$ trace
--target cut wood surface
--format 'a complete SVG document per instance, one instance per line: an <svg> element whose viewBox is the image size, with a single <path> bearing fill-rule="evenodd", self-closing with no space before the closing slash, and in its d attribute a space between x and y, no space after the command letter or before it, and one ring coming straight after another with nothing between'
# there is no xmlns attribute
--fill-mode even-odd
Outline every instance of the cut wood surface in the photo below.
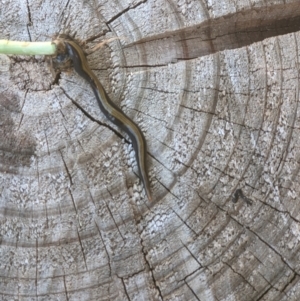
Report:
<svg viewBox="0 0 300 301"><path fill-rule="evenodd" d="M55 33L67 33L81 41L91 67L114 102L139 125L147 140L149 173L153 202L149 203L138 177L138 169L130 139L103 116L88 84L73 71L64 72L53 78L43 56L30 57L0 55L0 300L67 300L184 300L218 301L225 300L300 300L300 118L299 97L300 1L224 0L127 0L57 1L17 0L0 2L0 39L35 41L49 40ZM235 191L241 191L253 204L251 206L241 194L234 200Z"/></svg>

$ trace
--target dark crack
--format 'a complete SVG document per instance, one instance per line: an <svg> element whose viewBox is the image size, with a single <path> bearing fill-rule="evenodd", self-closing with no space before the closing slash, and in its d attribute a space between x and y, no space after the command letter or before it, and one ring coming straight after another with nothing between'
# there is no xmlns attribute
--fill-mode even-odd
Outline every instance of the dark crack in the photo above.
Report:
<svg viewBox="0 0 300 301"><path fill-rule="evenodd" d="M30 32L29 27L33 25L33 23L31 17L30 4L29 6L28 0L26 0L27 7L28 17L28 22L26 26L27 26L27 30L30 42L31 41L32 41L31 35Z"/></svg>
<svg viewBox="0 0 300 301"><path fill-rule="evenodd" d="M123 277L121 277L117 275L117 277L121 280L125 294L128 300L130 301L131 300L127 291L126 286L124 282L124 281Z"/></svg>
<svg viewBox="0 0 300 301"><path fill-rule="evenodd" d="M77 232L78 240L80 244L81 251L83 256L84 261L86 270L88 271L87 262L86 263L86 258L82 242L78 229L77 227Z"/></svg>
<svg viewBox="0 0 300 301"><path fill-rule="evenodd" d="M73 184L72 177L70 172L65 161L61 151L60 150L61 157L66 171L70 182L71 187Z"/></svg>
<svg viewBox="0 0 300 301"><path fill-rule="evenodd" d="M66 278L64 274L63 276L63 280L65 292L66 300L69 301L68 290L67 291L66 279L64 278Z"/></svg>
<svg viewBox="0 0 300 301"><path fill-rule="evenodd" d="M134 9L139 6L147 2L147 0L145 0L140 2L135 5L129 6L125 9L121 11L113 17L110 20L106 21L107 26L108 25L117 19L130 10Z"/></svg>
<svg viewBox="0 0 300 301"><path fill-rule="evenodd" d="M103 126L109 129L110 130L121 139L123 139L127 142L125 143L130 143L128 139L127 139L121 134L112 127L109 125L105 123L103 123L96 119L91 115L77 102L61 87L62 90L66 96L85 116L94 122L98 123L101 126Z"/></svg>
<svg viewBox="0 0 300 301"><path fill-rule="evenodd" d="M226 262L223 261L224 265L226 265L232 272L236 274L243 279L243 281L249 285L256 293L257 291L253 285L247 281L247 279L240 273L234 270L233 267Z"/></svg>
<svg viewBox="0 0 300 301"><path fill-rule="evenodd" d="M158 292L159 295L162 301L164 300L163 297L161 290L154 276L153 269L150 264L148 260L147 259L147 255L144 249L145 248L143 244L143 240L141 237L142 252L144 259L145 262L151 274L152 279L154 286Z"/></svg>
<svg viewBox="0 0 300 301"><path fill-rule="evenodd" d="M198 297L197 295L188 283L184 280L184 282L186 285L190 290L196 299L196 300L201 301Z"/></svg>
<svg viewBox="0 0 300 301"><path fill-rule="evenodd" d="M294 280L295 280L298 275L295 273L294 274L290 281L286 283L286 284L282 289L281 291L285 293L286 288L291 284L292 284Z"/></svg>

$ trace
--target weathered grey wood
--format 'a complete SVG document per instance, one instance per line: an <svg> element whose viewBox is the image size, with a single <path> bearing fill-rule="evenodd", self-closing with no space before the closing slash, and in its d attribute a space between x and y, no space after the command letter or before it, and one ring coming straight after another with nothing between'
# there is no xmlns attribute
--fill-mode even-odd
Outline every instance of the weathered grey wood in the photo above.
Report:
<svg viewBox="0 0 300 301"><path fill-rule="evenodd" d="M287 300L300 300L300 261L299 172L300 152L299 85L300 11L299 1L182 1L178 0L116 1L66 1L2 1L0 9L0 39L46 40L57 32L75 34L76 38L87 41L84 48L88 53L103 40L108 43L88 56L89 63L114 101L141 127L147 140L149 171L154 202L149 203L139 182L133 149L127 137L108 121L100 111L88 85L73 72L61 74L57 81L53 80L43 57L0 57L0 300ZM237 188L253 201L250 207L240 197L236 204L231 201Z"/></svg>

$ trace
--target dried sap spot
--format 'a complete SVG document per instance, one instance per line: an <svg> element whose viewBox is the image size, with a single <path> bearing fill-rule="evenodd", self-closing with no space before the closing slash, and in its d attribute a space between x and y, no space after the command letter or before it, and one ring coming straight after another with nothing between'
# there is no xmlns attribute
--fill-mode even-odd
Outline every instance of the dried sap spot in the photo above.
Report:
<svg viewBox="0 0 300 301"><path fill-rule="evenodd" d="M3 92L0 96L0 172L16 172L18 167L23 166L29 166L31 157L35 151L35 143L33 138L27 133L22 133L18 131L18 124L15 124L13 116L17 120L18 115L20 111L20 103L17 97L13 95L3 94Z"/></svg>

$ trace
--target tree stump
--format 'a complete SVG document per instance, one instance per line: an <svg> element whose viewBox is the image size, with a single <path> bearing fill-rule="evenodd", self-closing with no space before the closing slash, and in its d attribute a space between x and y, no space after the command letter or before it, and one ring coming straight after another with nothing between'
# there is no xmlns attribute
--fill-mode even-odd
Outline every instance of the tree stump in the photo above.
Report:
<svg viewBox="0 0 300 301"><path fill-rule="evenodd" d="M68 33L83 41L89 64L114 102L137 123L145 135L148 147L148 162L153 202L149 203L139 179L134 151L127 136L107 120L100 110L89 85L74 72L63 72L53 79L44 57L0 56L0 300L131 300L300 300L300 218L299 213L300 125L299 90L300 8L299 1L243 1L221 0L203 1L173 0L49 1L2 1L0 9L0 39L36 41L48 40L56 33Z"/></svg>

